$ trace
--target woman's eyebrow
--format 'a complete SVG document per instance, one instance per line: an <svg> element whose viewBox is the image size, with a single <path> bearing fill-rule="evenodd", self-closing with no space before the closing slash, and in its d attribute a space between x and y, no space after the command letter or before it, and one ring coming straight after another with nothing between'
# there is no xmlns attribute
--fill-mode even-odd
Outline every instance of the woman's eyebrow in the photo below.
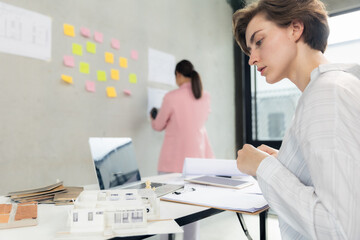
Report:
<svg viewBox="0 0 360 240"><path fill-rule="evenodd" d="M251 35L250 39L250 43L251 45L254 41L255 36L260 30L261 32L261 29L256 31ZM247 45L247 49L250 54L251 52L251 47L248 47Z"/></svg>
<svg viewBox="0 0 360 240"><path fill-rule="evenodd" d="M250 43L253 43L254 41L255 35L260 31L262 30L258 30L254 32L250 38Z"/></svg>

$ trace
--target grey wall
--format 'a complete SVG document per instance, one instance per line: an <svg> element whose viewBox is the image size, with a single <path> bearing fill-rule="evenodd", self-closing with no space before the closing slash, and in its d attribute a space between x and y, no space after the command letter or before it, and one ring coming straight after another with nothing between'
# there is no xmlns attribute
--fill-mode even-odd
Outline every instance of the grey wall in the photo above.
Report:
<svg viewBox="0 0 360 240"><path fill-rule="evenodd" d="M148 82L148 63L147 59L148 47L175 55L176 61L186 58L191 60L202 77L204 88L209 91L212 97L212 112L207 123L208 132L216 157L234 159L236 154L235 141L233 41L231 26L232 9L225 0L96 0L64 0L60 1L40 0L1 0L3 2L52 17L52 58L50 62L8 54L0 53L0 71L1 83L0 106L1 125L0 130L0 194L54 183L58 179L63 180L65 185L81 185L95 183L96 177L92 167L88 141L88 137L133 137L142 176L156 175L157 162L164 135L151 129L150 123L146 116L147 102L147 87L155 87L170 90L169 86ZM74 39L63 35L63 23L75 25L77 36L80 27L84 26L104 33L104 44L98 44L97 57L88 59L92 67L109 69L100 53L111 49L105 43L112 37L119 38L121 46L119 52L137 49L139 53L139 60L131 65L128 70L136 72L138 79L138 85L131 85L122 79L117 83L119 88L131 88L133 95L127 98L118 90L118 98L108 99L104 93L106 84L97 86L97 92L93 94L84 90L85 77L78 70L64 67L62 61L63 55L71 53L71 44L75 42L86 43L79 36ZM60 80L61 73L74 76L74 85L68 85ZM76 63L81 59L75 56Z"/></svg>

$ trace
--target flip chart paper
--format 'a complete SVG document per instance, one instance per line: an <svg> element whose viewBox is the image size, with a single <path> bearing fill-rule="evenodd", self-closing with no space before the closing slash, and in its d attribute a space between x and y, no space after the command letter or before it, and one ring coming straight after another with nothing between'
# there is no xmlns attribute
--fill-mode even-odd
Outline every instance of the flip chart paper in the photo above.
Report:
<svg viewBox="0 0 360 240"><path fill-rule="evenodd" d="M108 87L106 88L107 94L107 95L110 99L111 98L117 97L116 89L113 87Z"/></svg>
<svg viewBox="0 0 360 240"><path fill-rule="evenodd" d="M130 74L129 75L129 82L132 83L137 83L137 78L136 74L132 73Z"/></svg>
<svg viewBox="0 0 360 240"><path fill-rule="evenodd" d="M175 63L175 56L170 54L153 49L149 48L148 55L148 76L149 81L157 82L175 86L176 82L175 81L175 77L174 72L176 64Z"/></svg>
<svg viewBox="0 0 360 240"><path fill-rule="evenodd" d="M160 109L162 104L163 98L168 91L166 90L154 88L148 88L148 104L147 109L146 116L149 116L149 114L152 108L154 107Z"/></svg>
<svg viewBox="0 0 360 240"><path fill-rule="evenodd" d="M119 59L119 63L120 67L125 68L129 67L128 66L127 58L121 57Z"/></svg>
<svg viewBox="0 0 360 240"><path fill-rule="evenodd" d="M119 80L119 71L115 69L111 69L111 79L115 80Z"/></svg>
<svg viewBox="0 0 360 240"><path fill-rule="evenodd" d="M83 27L81 27L80 30L81 35L84 37L89 38L91 36L90 29Z"/></svg>
<svg viewBox="0 0 360 240"><path fill-rule="evenodd" d="M76 55L82 56L82 45L74 43L72 45L72 53Z"/></svg>
<svg viewBox="0 0 360 240"><path fill-rule="evenodd" d="M86 81L86 86L85 87L87 91L91 92L95 92L96 88L95 90L95 82L91 81Z"/></svg>
<svg viewBox="0 0 360 240"><path fill-rule="evenodd" d="M115 49L119 49L120 48L120 44L119 40L113 38L111 41L111 47Z"/></svg>
<svg viewBox="0 0 360 240"><path fill-rule="evenodd" d="M79 65L79 71L82 73L89 74L90 70L90 67L88 63L84 62L80 62Z"/></svg>
<svg viewBox="0 0 360 240"><path fill-rule="evenodd" d="M97 42L102 43L103 41L103 34L99 32L95 31L97 32L94 32L94 40Z"/></svg>
<svg viewBox="0 0 360 240"><path fill-rule="evenodd" d="M101 70L97 71L97 77L98 81L106 81L107 80L106 76L106 72L104 71L99 71Z"/></svg>
<svg viewBox="0 0 360 240"><path fill-rule="evenodd" d="M47 61L51 60L52 26L52 21L50 17L31 11L0 2L0 51L6 53L28 57Z"/></svg>
<svg viewBox="0 0 360 240"><path fill-rule="evenodd" d="M68 36L75 37L75 29L73 25L67 24L63 24L63 26L64 34Z"/></svg>
<svg viewBox="0 0 360 240"><path fill-rule="evenodd" d="M74 58L73 56L65 55L63 58L63 62L65 66L69 67L73 67L75 66L74 62Z"/></svg>
<svg viewBox="0 0 360 240"><path fill-rule="evenodd" d="M61 77L62 80L67 83L72 84L73 82L73 80L71 76L66 75L62 74Z"/></svg>
<svg viewBox="0 0 360 240"><path fill-rule="evenodd" d="M105 52L105 62L109 63L113 63L114 61L114 55L113 54L109 52Z"/></svg>
<svg viewBox="0 0 360 240"><path fill-rule="evenodd" d="M86 47L87 51L90 53L91 53L95 54L96 52L96 44L92 42L88 41L87 40Z"/></svg>

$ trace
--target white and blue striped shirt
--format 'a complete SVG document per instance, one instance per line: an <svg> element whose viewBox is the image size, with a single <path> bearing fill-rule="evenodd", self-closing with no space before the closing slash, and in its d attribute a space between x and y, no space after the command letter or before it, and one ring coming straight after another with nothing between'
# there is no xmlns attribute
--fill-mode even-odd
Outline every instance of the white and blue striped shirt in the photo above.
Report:
<svg viewBox="0 0 360 240"><path fill-rule="evenodd" d="M311 74L311 80L300 98L292 124L285 136L277 158L270 156L264 159L257 170L257 178L264 195L270 206L278 215L281 232L283 239L360 239L360 65L325 64L318 67Z"/></svg>

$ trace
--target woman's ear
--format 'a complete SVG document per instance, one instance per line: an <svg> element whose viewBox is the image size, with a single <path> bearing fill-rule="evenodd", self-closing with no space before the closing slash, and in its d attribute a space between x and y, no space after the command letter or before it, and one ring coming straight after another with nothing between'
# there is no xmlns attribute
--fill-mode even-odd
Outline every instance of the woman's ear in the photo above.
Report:
<svg viewBox="0 0 360 240"><path fill-rule="evenodd" d="M292 32L292 36L296 42L300 40L304 29L304 25L303 22L297 19L296 19L291 22L290 27Z"/></svg>

